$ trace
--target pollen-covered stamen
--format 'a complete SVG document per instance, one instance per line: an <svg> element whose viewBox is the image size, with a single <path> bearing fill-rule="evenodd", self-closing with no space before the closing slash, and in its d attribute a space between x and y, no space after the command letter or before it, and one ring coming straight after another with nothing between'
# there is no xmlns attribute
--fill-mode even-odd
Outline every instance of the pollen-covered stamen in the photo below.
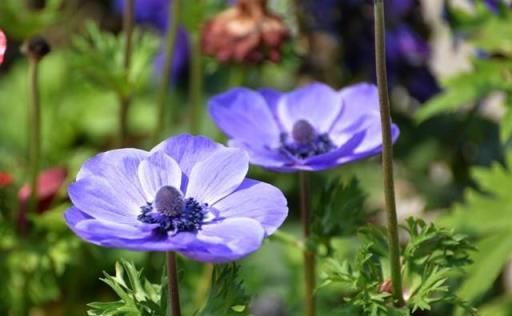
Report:
<svg viewBox="0 0 512 316"><path fill-rule="evenodd" d="M170 216L176 216L180 214L183 210L185 204L181 192L177 189L171 186L162 186L158 191L155 197L154 202L154 206L157 211L165 215Z"/></svg>
<svg viewBox="0 0 512 316"><path fill-rule="evenodd" d="M292 130L292 137L295 142L299 144L303 145L311 143L314 139L316 133L313 127L307 120L302 119L294 123Z"/></svg>
<svg viewBox="0 0 512 316"><path fill-rule="evenodd" d="M158 190L153 203L149 202L145 205L141 206L141 213L138 217L138 220L147 224L159 224L154 233L164 235L169 232L175 234L181 232L196 232L201 229L205 216L207 205L198 203L194 198L188 198L184 199L180 191L172 186L163 186Z"/></svg>

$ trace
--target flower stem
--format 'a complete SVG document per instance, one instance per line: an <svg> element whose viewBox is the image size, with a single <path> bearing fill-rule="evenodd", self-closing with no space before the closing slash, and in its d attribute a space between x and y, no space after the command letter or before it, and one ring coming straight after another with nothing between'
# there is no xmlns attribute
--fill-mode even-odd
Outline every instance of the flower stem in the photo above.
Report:
<svg viewBox="0 0 512 316"><path fill-rule="evenodd" d="M167 254L168 283L169 307L172 316L181 316L181 311L179 297L178 282L176 256L175 252L169 251Z"/></svg>
<svg viewBox="0 0 512 316"><path fill-rule="evenodd" d="M279 230L277 230L269 237L271 241L272 240L279 241L287 245L289 245L304 251L305 247L303 242L297 239L292 235L283 231Z"/></svg>
<svg viewBox="0 0 512 316"><path fill-rule="evenodd" d="M171 80L171 73L172 59L174 55L178 26L178 22L180 7L180 0L174 0L170 2L168 14L169 20L165 42L165 49L164 64L161 70L162 72L157 98L157 114L156 121L157 123L153 135L153 143L157 142L164 126L165 120L165 108L169 87Z"/></svg>
<svg viewBox="0 0 512 316"><path fill-rule="evenodd" d="M200 127L201 115L200 108L202 96L201 92L202 90L202 82L203 78L201 64L202 66L202 57L200 45L200 37L196 35L192 37L191 44L190 84L190 94L189 98L190 102L190 132L193 134L198 134L200 131Z"/></svg>
<svg viewBox="0 0 512 316"><path fill-rule="evenodd" d="M129 72L131 64L131 59L133 42L134 8L134 0L127 0L124 8L123 27L123 32L125 37L124 58L123 63L125 74L129 80ZM120 147L125 145L128 132L128 128L127 125L129 108L131 103L130 91L127 95L119 95L119 138L118 143Z"/></svg>
<svg viewBox="0 0 512 316"><path fill-rule="evenodd" d="M33 214L37 209L37 183L40 165L41 135L41 118L40 99L38 82L39 66L39 59L31 57L28 58L29 64L29 85L30 111L29 118L31 129L29 149L30 159L30 183L31 191L29 203L29 209Z"/></svg>
<svg viewBox="0 0 512 316"><path fill-rule="evenodd" d="M393 173L393 156L391 126L391 115L387 81L385 43L385 24L384 5L383 0L374 0L375 38L376 64L376 71L380 103L381 120L383 144L382 162L383 166L384 188L388 227L388 239L390 254L390 260L391 276L393 296L395 303L400 306L404 303L402 292L400 254L396 208Z"/></svg>
<svg viewBox="0 0 512 316"><path fill-rule="evenodd" d="M316 314L315 307L315 303L313 294L315 285L315 259L314 254L307 246L307 242L310 236L311 229L310 226L311 219L310 208L310 196L309 179L308 174L304 171L299 172L300 184L300 200L301 218L303 225L303 232L306 245L303 252L304 258L304 273L305 295L304 304L305 316L313 316Z"/></svg>

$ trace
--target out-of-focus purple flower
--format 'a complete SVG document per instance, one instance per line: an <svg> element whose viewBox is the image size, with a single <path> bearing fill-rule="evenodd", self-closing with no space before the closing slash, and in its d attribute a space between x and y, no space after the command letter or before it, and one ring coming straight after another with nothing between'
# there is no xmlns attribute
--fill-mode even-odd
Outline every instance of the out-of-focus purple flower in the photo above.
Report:
<svg viewBox="0 0 512 316"><path fill-rule="evenodd" d="M146 24L151 26L162 33L166 31L168 23L168 10L171 0L135 0L135 21L139 23ZM122 13L127 0L116 0L114 4L115 8L117 12Z"/></svg>
<svg viewBox="0 0 512 316"><path fill-rule="evenodd" d="M428 29L422 19L419 1L415 0L392 0L385 1L386 9L386 42L388 71L391 86L401 86L407 88L411 96L422 102L428 99L441 90L431 72L426 77L424 72L430 72L429 68L430 50L424 31ZM373 10L371 2L361 0L347 0L343 1L331 0L319 0L314 2L303 0L302 4L306 12L311 13L305 20L307 27L314 31L327 32L338 38L341 44L342 62L348 77L366 77L369 81L375 77L374 66L367 61L374 58ZM410 90L408 81L415 73L419 74L418 78L414 78L415 83L426 78L425 87L419 96L416 92L422 89ZM341 30L351 30L345 33ZM433 93L427 96L425 92Z"/></svg>
<svg viewBox="0 0 512 316"><path fill-rule="evenodd" d="M122 149L105 152L87 161L77 175L76 182L70 185L68 192L73 205L65 214L66 222L75 233L87 241L101 246L141 251L176 251L188 257L199 261L219 263L240 259L258 249L264 237L270 235L283 223L288 211L286 199L280 190L269 184L246 178L249 160L245 152L235 148L227 148L201 136L180 135L164 141L149 152L135 149Z"/></svg>
<svg viewBox="0 0 512 316"><path fill-rule="evenodd" d="M244 88L236 88L212 98L209 102L209 111L212 118L222 131L230 137L229 145L247 150L252 163L272 170L287 172L302 170L314 171L326 169L375 155L381 152L381 128L377 88L369 84L358 84L336 91L324 84L315 83L287 93L282 93L269 89L254 91ZM397 139L399 132L397 125L392 125L393 140Z"/></svg>
<svg viewBox="0 0 512 316"><path fill-rule="evenodd" d="M171 0L135 0L135 19L137 23L148 25L155 29L162 35L166 34L168 23L168 11ZM173 78L177 77L187 68L189 59L189 47L188 36L184 28L180 27L177 34L172 63L172 70ZM163 44L155 61L155 67L158 73L162 71L164 55L165 49ZM121 14L124 10L125 0L116 0L114 4L116 11Z"/></svg>
<svg viewBox="0 0 512 316"><path fill-rule="evenodd" d="M405 62L413 66L425 65L428 61L430 57L430 49L427 42L415 33L415 32L405 25L401 25L401 26L387 32L386 35L387 59L388 63L395 65Z"/></svg>
<svg viewBox="0 0 512 316"><path fill-rule="evenodd" d="M174 48L174 54L172 60L171 68L172 74L172 78L177 78L181 74L188 68L190 52L189 44L189 40L186 32L183 28L179 28L177 32L176 40ZM163 70L164 61L165 57L165 48L163 44L155 60L155 69L157 73L161 73Z"/></svg>

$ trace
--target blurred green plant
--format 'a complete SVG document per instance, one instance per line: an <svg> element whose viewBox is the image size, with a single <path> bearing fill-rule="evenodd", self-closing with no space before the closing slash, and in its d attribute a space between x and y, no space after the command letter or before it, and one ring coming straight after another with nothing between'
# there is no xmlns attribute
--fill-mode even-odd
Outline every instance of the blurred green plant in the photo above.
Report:
<svg viewBox="0 0 512 316"><path fill-rule="evenodd" d="M61 0L47 0L44 7L36 10L27 9L27 1L13 0L2 0L0 3L0 28L4 29L6 33L18 39L26 39L43 32L48 28L62 21L63 17L66 16L63 12L62 8L65 1Z"/></svg>
<svg viewBox="0 0 512 316"><path fill-rule="evenodd" d="M30 217L33 227L29 234L21 237L12 221L0 221L0 258L0 275L2 275L2 287L0 287L0 315L26 315L32 305L40 305L59 298L61 293L60 286L60 279L63 275L67 267L73 260L79 246L78 239L70 238L69 232L65 227L62 215L68 205L61 205L41 215L34 215Z"/></svg>
<svg viewBox="0 0 512 316"><path fill-rule="evenodd" d="M475 12L471 13L452 7L448 7L448 17L454 32L464 34L470 44L475 47L476 56L471 59L472 69L468 71L442 81L444 92L434 97L420 108L417 113L417 119L423 121L441 113L451 112L472 106L476 106L491 94L495 92L505 93L505 103L507 110L501 122L501 137L504 142L508 141L512 135L512 10L501 10L498 15L487 9L483 3L477 1Z"/></svg>
<svg viewBox="0 0 512 316"><path fill-rule="evenodd" d="M417 219L409 218L401 227L407 234L408 240L402 252L404 291L403 295L406 302L406 306L399 308L392 306L391 287L387 262L387 247L385 229L369 226L360 230L359 235L362 244L356 256L355 262L351 264L348 260L340 261L331 257L327 262L327 268L324 272L324 281L319 289L332 284L340 284L344 286L343 300L344 304L341 308L340 315L363 315L380 316L389 315L404 316L413 314L417 311L431 310L434 304L448 304L462 306L468 314L476 315L477 311L453 294L453 289L449 285L450 278L455 276L457 269L469 263L469 253L474 250L466 237Z"/></svg>
<svg viewBox="0 0 512 316"><path fill-rule="evenodd" d="M117 36L111 33L101 31L95 23L90 22L86 24L86 30L85 34L74 38L72 44L74 54L71 57L71 62L86 79L98 87L111 91L122 97L126 97L140 89L143 84L151 73L151 63L155 56L158 48L158 38L147 31L143 33L137 30L134 33L134 46L130 68L127 75L124 66L124 43L126 39L124 36Z"/></svg>
<svg viewBox="0 0 512 316"><path fill-rule="evenodd" d="M325 186L314 205L312 230L313 234L310 240L316 246L320 246L325 247L327 256L333 255L333 249L331 243L334 238L340 238L352 236L357 232L358 228L365 224L370 213L365 210L364 205L367 195L360 187L358 180L354 177L347 183L343 180L338 179L332 180Z"/></svg>
<svg viewBox="0 0 512 316"><path fill-rule="evenodd" d="M446 214L437 221L441 224L449 226L479 238L476 247L478 251L472 255L473 264L467 268L467 277L464 281L459 291L459 296L468 301L477 302L492 288L495 281L499 277L505 266L509 261L512 250L512 241L510 237L512 233L512 196L509 191L512 186L512 175L509 169L497 163L490 168L474 168L471 173L479 185L479 190L467 189L464 203L456 205L452 212ZM512 165L512 152L508 151L507 166Z"/></svg>

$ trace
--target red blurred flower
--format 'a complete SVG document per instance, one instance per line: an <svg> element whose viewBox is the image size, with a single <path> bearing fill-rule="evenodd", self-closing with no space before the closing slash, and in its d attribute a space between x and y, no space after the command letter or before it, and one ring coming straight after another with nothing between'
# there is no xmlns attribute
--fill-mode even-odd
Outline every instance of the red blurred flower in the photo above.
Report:
<svg viewBox="0 0 512 316"><path fill-rule="evenodd" d="M7 46L7 40L5 35L1 29L0 30L0 64L3 62L4 56Z"/></svg>
<svg viewBox="0 0 512 316"><path fill-rule="evenodd" d="M60 167L43 170L38 177L37 192L37 212L41 214L45 212L50 207L53 200L65 181L67 176L67 169ZM31 192L30 185L27 183L22 186L18 193L18 199L20 207L20 214L27 214Z"/></svg>
<svg viewBox="0 0 512 316"><path fill-rule="evenodd" d="M204 52L215 57L221 62L236 61L236 62L257 63L267 60L274 62L278 62L281 57L280 49L282 44L288 37L288 31L285 26L280 17L267 11L267 0L240 0L237 4L221 13L206 23L202 32L202 47Z"/></svg>
<svg viewBox="0 0 512 316"><path fill-rule="evenodd" d="M3 188L9 186L13 181L12 177L7 173L3 172L0 171L0 188Z"/></svg>

